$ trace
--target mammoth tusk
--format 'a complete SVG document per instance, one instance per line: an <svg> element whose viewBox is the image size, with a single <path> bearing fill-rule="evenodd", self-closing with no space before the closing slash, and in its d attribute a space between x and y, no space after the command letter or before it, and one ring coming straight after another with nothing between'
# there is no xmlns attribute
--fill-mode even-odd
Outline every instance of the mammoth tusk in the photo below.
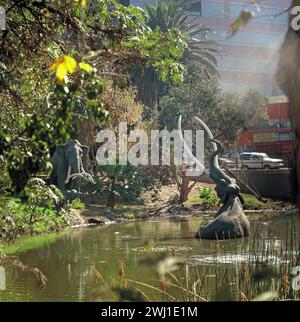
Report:
<svg viewBox="0 0 300 322"><path fill-rule="evenodd" d="M65 182L66 185L69 181L71 177L71 166L69 166L68 169L67 176Z"/></svg>
<svg viewBox="0 0 300 322"><path fill-rule="evenodd" d="M82 174L80 173L76 174L75 173L72 179L73 180L75 180L78 176L80 178L84 178Z"/></svg>
<svg viewBox="0 0 300 322"><path fill-rule="evenodd" d="M212 139L213 141L214 137L211 131L207 125L199 118L195 116L195 119L200 123L207 133L211 141ZM214 163L215 167L219 168L218 158L217 156L214 160ZM214 141L213 143L212 141L213 149L214 152L217 151L217 145Z"/></svg>
<svg viewBox="0 0 300 322"><path fill-rule="evenodd" d="M75 173L71 175L70 178L72 180L77 179L75 178L79 177L83 178L83 175L80 173Z"/></svg>
<svg viewBox="0 0 300 322"><path fill-rule="evenodd" d="M93 178L90 174L86 173L84 173L84 174L87 179L88 180L94 183L95 182Z"/></svg>
<svg viewBox="0 0 300 322"><path fill-rule="evenodd" d="M92 182L90 183L95 183L95 182L94 178L88 173L84 172L82 174L84 179L87 181Z"/></svg>
<svg viewBox="0 0 300 322"><path fill-rule="evenodd" d="M209 174L209 172L205 167L193 154L188 147L186 143L182 134L181 121L181 116L180 114L178 121L178 127L180 139L181 139L186 150L188 154L196 163L206 174Z"/></svg>
<svg viewBox="0 0 300 322"><path fill-rule="evenodd" d="M91 181L89 182L95 183L95 182L92 176L89 174L85 172L83 173L75 173L70 176L69 179L74 180L78 177L79 177L87 181Z"/></svg>

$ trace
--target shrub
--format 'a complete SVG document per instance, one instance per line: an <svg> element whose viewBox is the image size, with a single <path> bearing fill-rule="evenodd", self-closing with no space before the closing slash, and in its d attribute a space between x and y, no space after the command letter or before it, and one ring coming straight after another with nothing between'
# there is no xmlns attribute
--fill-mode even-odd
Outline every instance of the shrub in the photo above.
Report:
<svg viewBox="0 0 300 322"><path fill-rule="evenodd" d="M67 225L67 217L64 212L60 212L63 200L63 196L59 190L54 186L47 186L43 180L35 178L30 180L24 191L24 196L27 202L23 202L18 198L12 198L2 197L0 200L0 239L10 242L22 235L29 234L34 234L52 231L57 231L63 228Z"/></svg>
<svg viewBox="0 0 300 322"><path fill-rule="evenodd" d="M86 207L84 202L83 202L78 198L75 199L71 202L70 207L74 209L84 209Z"/></svg>
<svg viewBox="0 0 300 322"><path fill-rule="evenodd" d="M38 205L46 207L50 209L56 209L58 212L62 205L64 197L60 190L54 185L48 186L42 179L36 178L31 178L28 183L24 190L24 195L27 201L28 206L34 208Z"/></svg>
<svg viewBox="0 0 300 322"><path fill-rule="evenodd" d="M134 202L139 201L140 196L143 191L148 191L154 189L159 186L159 182L152 177L147 173L141 170L130 165L125 166L117 164L118 165L109 165L101 167L102 177L103 175L102 186L102 190L107 191L109 194L107 202L107 206L114 207L117 200L128 202Z"/></svg>
<svg viewBox="0 0 300 322"><path fill-rule="evenodd" d="M212 189L208 188L203 188L199 191L199 195L200 203L213 206L218 204L219 200L219 199L216 194Z"/></svg>
<svg viewBox="0 0 300 322"><path fill-rule="evenodd" d="M11 182L7 169L7 164L1 156L0 157L0 194L2 194L7 192L11 190Z"/></svg>

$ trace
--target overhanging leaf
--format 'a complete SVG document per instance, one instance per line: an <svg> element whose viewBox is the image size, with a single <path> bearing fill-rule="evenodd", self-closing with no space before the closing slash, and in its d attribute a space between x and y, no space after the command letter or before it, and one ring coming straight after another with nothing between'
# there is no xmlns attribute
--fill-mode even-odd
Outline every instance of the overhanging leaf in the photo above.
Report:
<svg viewBox="0 0 300 322"><path fill-rule="evenodd" d="M69 73L73 74L75 71L77 64L76 60L73 58L67 55L63 55L65 56L61 57L58 59L50 66L49 71L50 72L56 70L56 75L57 83L60 84L61 84L67 75L67 73Z"/></svg>
<svg viewBox="0 0 300 322"><path fill-rule="evenodd" d="M230 37L233 37L236 33L238 31L245 27L248 23L255 15L254 13L246 10L245 10L243 11L242 11L239 17L230 25L231 29L231 32Z"/></svg>

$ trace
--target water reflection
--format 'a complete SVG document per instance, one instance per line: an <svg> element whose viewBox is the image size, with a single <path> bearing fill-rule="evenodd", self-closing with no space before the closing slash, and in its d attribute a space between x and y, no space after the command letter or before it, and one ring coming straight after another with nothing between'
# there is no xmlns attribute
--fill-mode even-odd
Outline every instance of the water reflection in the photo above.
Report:
<svg viewBox="0 0 300 322"><path fill-rule="evenodd" d="M279 265L287 263L295 257L290 244L291 240L287 240L287 231L292 227L297 227L294 236L300 235L299 217L290 215L263 216L260 220L256 214L250 215L256 219L251 221L252 233L258 238L249 238L231 241L199 241L194 239L194 235L203 219L191 217L187 219L167 219L160 221L153 221L121 224L117 224L106 227L98 227L73 230L65 233L52 244L17 255L27 265L40 268L48 278L48 283L45 289L38 289L32 276L26 274L16 277L13 272L8 270L6 278L7 289L0 292L0 301L84 301L93 299L92 293L101 292L100 300L115 300L114 295L101 284L96 284L91 275L94 265L104 279L110 283L112 279L116 281L120 279L118 272L119 261L123 260L125 264L127 277L139 281L159 286L156 275L152 268L141 264L141 260L147 255L147 251L156 254L174 254L186 257L191 266L189 275L200 274L205 286L206 294L209 299L222 300L236 299L236 293L240 287L237 277L241 274L241 266L244 262L250 265L262 265L267 256L269 265ZM219 283L216 279L216 272L224 275L225 270L230 270L229 280L225 283ZM283 248L291 251L286 253L285 257L281 257ZM197 273L193 272L194 266L202 268ZM149 297L153 299L155 293L150 291Z"/></svg>

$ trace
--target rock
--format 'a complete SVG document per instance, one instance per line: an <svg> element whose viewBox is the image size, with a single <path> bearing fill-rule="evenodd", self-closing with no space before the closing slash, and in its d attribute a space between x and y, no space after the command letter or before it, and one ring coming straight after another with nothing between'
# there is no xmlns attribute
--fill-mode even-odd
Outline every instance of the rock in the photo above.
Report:
<svg viewBox="0 0 300 322"><path fill-rule="evenodd" d="M106 222L102 220L97 218L91 217L93 218L86 218L86 222L89 224L91 224L104 225L105 223Z"/></svg>

